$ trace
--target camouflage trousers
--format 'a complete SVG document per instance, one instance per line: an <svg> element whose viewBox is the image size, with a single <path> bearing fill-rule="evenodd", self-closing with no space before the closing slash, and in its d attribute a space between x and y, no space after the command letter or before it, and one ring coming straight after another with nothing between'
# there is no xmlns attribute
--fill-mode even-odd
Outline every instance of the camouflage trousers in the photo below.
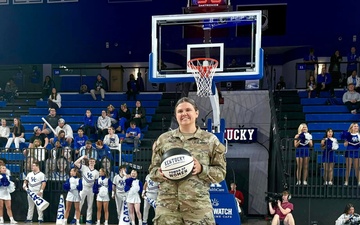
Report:
<svg viewBox="0 0 360 225"><path fill-rule="evenodd" d="M157 201L154 220L153 218L154 225L215 225L215 221L213 215L213 210L212 206L208 197L204 199L199 199L187 201L180 201L174 197L171 199L163 200Z"/></svg>

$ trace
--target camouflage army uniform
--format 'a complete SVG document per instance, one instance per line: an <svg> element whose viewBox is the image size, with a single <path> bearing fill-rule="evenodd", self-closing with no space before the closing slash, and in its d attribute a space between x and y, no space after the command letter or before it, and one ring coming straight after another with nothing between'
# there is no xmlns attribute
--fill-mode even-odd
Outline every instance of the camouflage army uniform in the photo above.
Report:
<svg viewBox="0 0 360 225"><path fill-rule="evenodd" d="M149 169L151 179L160 183L159 191L156 206L154 225L180 225L184 224L189 225L215 225L215 221L213 215L213 210L209 194L209 187L210 183L218 183L225 179L226 172L225 147L217 138L214 134L202 130L198 127L196 133L190 136L181 134L178 129L167 132L161 135L155 143L153 147L152 162ZM199 162L202 166L202 172L185 180L179 181L175 181L165 180L158 171L161 163L161 158L164 153L173 148L183 148L188 150Z"/></svg>

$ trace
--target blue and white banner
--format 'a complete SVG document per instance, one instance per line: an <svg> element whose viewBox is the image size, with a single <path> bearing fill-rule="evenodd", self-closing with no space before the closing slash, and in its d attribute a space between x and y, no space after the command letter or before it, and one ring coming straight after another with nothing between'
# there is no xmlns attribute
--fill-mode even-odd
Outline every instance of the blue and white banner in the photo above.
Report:
<svg viewBox="0 0 360 225"><path fill-rule="evenodd" d="M251 143L256 142L257 140L257 128L226 128L225 133L225 138L230 142Z"/></svg>
<svg viewBox="0 0 360 225"><path fill-rule="evenodd" d="M211 184L210 187L210 197L213 209L213 214L217 225L225 225L232 224L241 225L241 224L238 207L235 199L233 194L229 193L225 180L221 182L216 184Z"/></svg>

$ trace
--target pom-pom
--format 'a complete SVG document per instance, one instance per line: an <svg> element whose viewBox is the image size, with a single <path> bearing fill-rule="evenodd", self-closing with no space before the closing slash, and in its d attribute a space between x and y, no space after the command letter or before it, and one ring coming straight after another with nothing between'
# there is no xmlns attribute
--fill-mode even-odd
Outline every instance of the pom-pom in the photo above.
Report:
<svg viewBox="0 0 360 225"><path fill-rule="evenodd" d="M352 137L350 132L346 131L343 131L341 135L341 138L342 140L351 141Z"/></svg>
<svg viewBox="0 0 360 225"><path fill-rule="evenodd" d="M77 185L77 189L78 191L82 191L83 188L82 181L83 180L79 179L79 184Z"/></svg>
<svg viewBox="0 0 360 225"><path fill-rule="evenodd" d="M63 189L67 191L71 190L70 189L70 184L68 179L63 185Z"/></svg>

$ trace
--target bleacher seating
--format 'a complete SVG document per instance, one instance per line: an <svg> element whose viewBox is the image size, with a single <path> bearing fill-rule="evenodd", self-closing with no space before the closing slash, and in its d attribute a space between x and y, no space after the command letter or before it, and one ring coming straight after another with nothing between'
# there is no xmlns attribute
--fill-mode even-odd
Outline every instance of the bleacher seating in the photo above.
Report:
<svg viewBox="0 0 360 225"><path fill-rule="evenodd" d="M62 107L57 110L57 114L61 116L72 128L74 132L74 136L76 136L76 130L83 124L83 117L87 109L90 109L95 117L101 116L101 110L106 110L106 107L111 104L118 110L121 104L126 103L131 111L135 106L136 101L128 101L126 94L114 93L107 93L106 96L105 101L94 101L90 94L61 93L62 101ZM40 119L48 114L48 106L46 101L37 101L36 104L37 108L29 108L29 114L21 116L21 120L26 130L25 139L28 141L33 134L33 127L38 126L42 127L43 121ZM160 101L162 97L162 93L144 93L137 96L137 100L141 101L146 110L146 119L148 123L152 123L152 117L155 113ZM146 133L148 126L141 130Z"/></svg>
<svg viewBox="0 0 360 225"><path fill-rule="evenodd" d="M326 129L331 128L334 132L334 137L339 141L339 148L336 152L335 157L335 164L333 172L334 177L343 177L345 173L345 158L344 156L346 148L343 144L343 140L340 138L342 131L347 130L352 122L360 121L360 114L354 114L349 113L346 107L342 102L342 96L345 92L343 89L335 91L336 98L328 99L331 98L330 93L326 92L321 92L320 98L308 98L306 91L299 91L298 93L301 99L301 104L303 108L303 112L305 113L305 119L310 133L312 134L314 146L313 148L316 153L317 157L316 161L319 165L320 173L322 177L324 170L322 166L322 151L320 144L320 142L324 137ZM355 175L353 169L351 172L351 176Z"/></svg>
<svg viewBox="0 0 360 225"><path fill-rule="evenodd" d="M0 101L0 108L6 107L6 101Z"/></svg>

